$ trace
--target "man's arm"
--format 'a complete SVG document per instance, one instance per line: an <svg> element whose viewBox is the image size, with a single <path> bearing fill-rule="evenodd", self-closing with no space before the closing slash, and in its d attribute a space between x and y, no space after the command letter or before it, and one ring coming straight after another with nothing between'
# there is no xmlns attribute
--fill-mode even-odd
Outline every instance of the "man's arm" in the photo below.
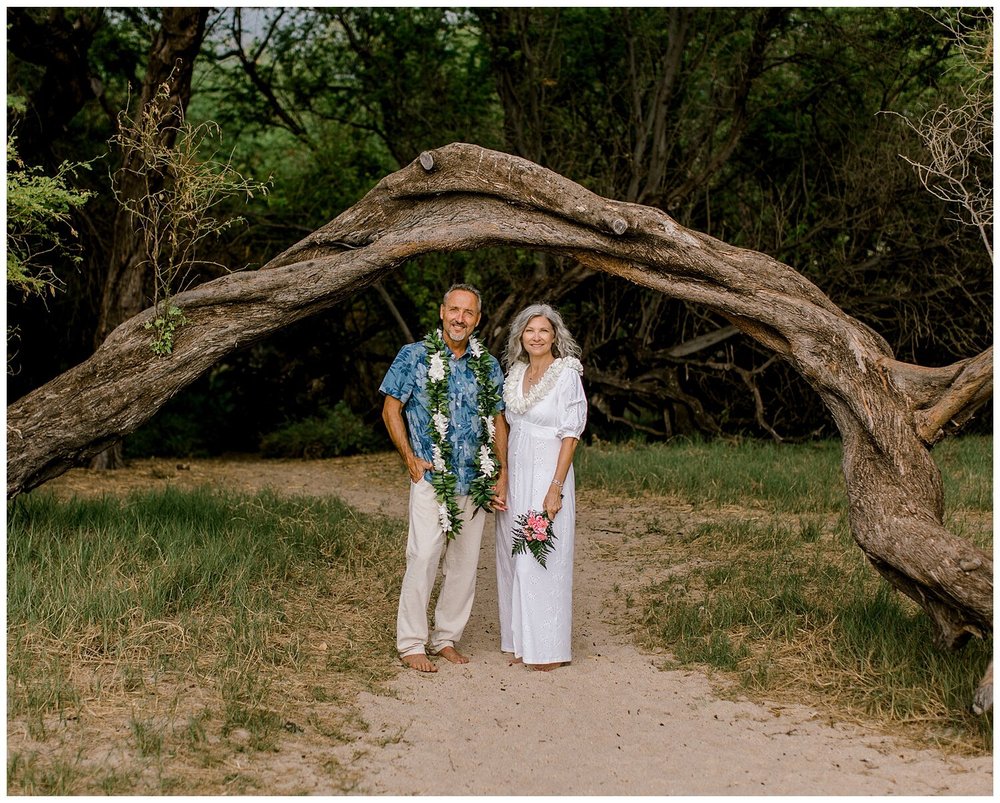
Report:
<svg viewBox="0 0 1000 803"><path fill-rule="evenodd" d="M495 426L494 447L500 466L498 479L494 487L494 496L491 503L494 510L507 510L506 502L508 490L508 480L507 457L509 428L503 413L496 414L494 421Z"/></svg>
<svg viewBox="0 0 1000 803"><path fill-rule="evenodd" d="M434 468L430 462L422 460L415 455L411 447L403 414L403 403L398 399L386 394L384 402L382 416L390 438L406 464L411 480L415 483L420 481L425 471Z"/></svg>

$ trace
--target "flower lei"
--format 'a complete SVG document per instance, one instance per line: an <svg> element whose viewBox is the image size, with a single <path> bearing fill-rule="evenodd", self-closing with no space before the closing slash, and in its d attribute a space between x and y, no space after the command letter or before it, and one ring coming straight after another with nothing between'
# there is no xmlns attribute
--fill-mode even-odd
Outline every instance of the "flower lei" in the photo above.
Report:
<svg viewBox="0 0 1000 803"><path fill-rule="evenodd" d="M574 370L583 375L583 367L578 359L571 357L556 358L546 371L542 378L526 395L522 395L522 381L524 373L528 366L528 362L516 362L509 372L504 388L505 408L514 413L521 414L548 395L555 386L562 372L567 369Z"/></svg>
<svg viewBox="0 0 1000 803"><path fill-rule="evenodd" d="M451 468L452 446L447 436L450 423L449 386L450 360L446 355L447 346L444 341L442 331L438 329L425 337L424 342L428 357L428 377L427 388L431 417L429 432L432 444L432 461L434 468L431 480L439 505L440 524L448 540L460 534L462 525L461 513L456 500L456 478ZM480 433L474 464L476 475L471 484L470 493L477 508L488 510L494 494L493 488L499 474L499 462L494 448L495 430L494 418L500 399L500 394L492 381L490 356L475 337L469 337L470 366L476 379L477 389L476 413L480 420Z"/></svg>

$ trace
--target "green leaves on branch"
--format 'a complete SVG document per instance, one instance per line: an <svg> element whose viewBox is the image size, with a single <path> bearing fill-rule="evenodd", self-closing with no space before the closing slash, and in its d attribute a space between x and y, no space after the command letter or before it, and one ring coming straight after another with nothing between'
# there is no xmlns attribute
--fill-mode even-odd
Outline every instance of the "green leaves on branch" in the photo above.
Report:
<svg viewBox="0 0 1000 803"><path fill-rule="evenodd" d="M72 188L69 183L76 171L90 168L90 162L63 162L54 176L43 175L40 168L27 166L18 155L15 138L11 136L7 142L7 285L26 294L54 294L60 281L49 263L54 257L67 255L71 247L64 236L76 237L77 233L70 224L72 210L86 203L93 193ZM15 111L23 110L23 100L11 97L7 106ZM79 256L72 256L75 263L80 261Z"/></svg>
<svg viewBox="0 0 1000 803"><path fill-rule="evenodd" d="M153 332L150 344L152 352L159 356L167 356L173 352L175 334L178 328L188 322L181 309L171 304L164 304L162 313L157 315L153 320L146 323L144 328Z"/></svg>

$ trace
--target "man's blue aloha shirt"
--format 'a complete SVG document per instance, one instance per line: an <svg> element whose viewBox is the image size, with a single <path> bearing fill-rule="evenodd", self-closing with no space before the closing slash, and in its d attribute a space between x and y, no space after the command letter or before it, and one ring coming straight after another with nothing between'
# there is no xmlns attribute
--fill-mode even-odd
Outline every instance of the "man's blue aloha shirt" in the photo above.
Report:
<svg viewBox="0 0 1000 803"><path fill-rule="evenodd" d="M456 475L456 496L468 495L472 481L476 475L474 463L480 435L480 424L477 414L477 383L470 364L471 352L467 349L464 355L457 359L446 345L445 352L450 358L449 369L449 398L451 423L448 434L452 447L451 471ZM430 406L427 391L428 360L426 345L421 341L403 347L391 365L379 389L381 393L396 398L404 404L403 410L412 449L418 458L432 462L433 449L430 434ZM502 397L503 373L498 361L490 354L491 370L490 377L497 387L500 398L495 415L504 409ZM430 481L431 472L427 471L424 478Z"/></svg>

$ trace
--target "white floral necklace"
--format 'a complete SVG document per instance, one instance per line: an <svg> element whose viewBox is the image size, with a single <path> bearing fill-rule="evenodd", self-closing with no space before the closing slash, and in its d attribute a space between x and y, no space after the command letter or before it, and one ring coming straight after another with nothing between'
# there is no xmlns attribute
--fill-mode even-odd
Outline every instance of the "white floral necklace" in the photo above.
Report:
<svg viewBox="0 0 1000 803"><path fill-rule="evenodd" d="M520 415L550 393L556 384L564 369L572 369L583 375L583 367L578 359L571 357L556 358L549 366L538 383L531 387L527 394L521 392L524 374L528 367L528 363L518 361L511 368L504 386L504 400L506 409Z"/></svg>
<svg viewBox="0 0 1000 803"><path fill-rule="evenodd" d="M431 481L439 504L440 524L448 540L460 534L462 525L461 513L456 500L456 477L451 468L452 446L447 436L451 423L449 397L450 360L442 331L438 329L424 337L428 360L428 377L427 388L431 417L429 432L432 443L432 461L434 468ZM476 475L471 484L470 493L477 507L487 511L494 494L493 488L499 473L499 463L494 449L495 421L500 395L491 379L491 363L489 354L475 337L469 337L470 366L477 383L476 413L480 420L480 431L474 464Z"/></svg>

